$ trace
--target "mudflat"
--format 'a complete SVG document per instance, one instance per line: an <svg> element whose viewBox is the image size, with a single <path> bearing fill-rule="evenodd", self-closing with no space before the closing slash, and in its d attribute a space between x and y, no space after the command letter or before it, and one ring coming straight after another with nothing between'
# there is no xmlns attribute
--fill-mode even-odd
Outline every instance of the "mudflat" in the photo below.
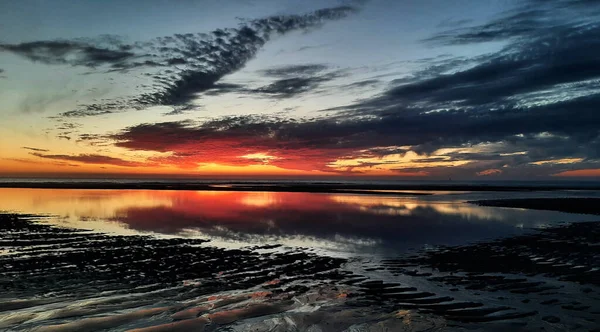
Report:
<svg viewBox="0 0 600 332"><path fill-rule="evenodd" d="M319 329L323 331L341 331L361 328L368 331L473 330L512 330L551 329L588 330L599 324L600 272L600 251L596 240L600 237L600 222L584 222L536 230L530 234L460 246L438 247L399 256L363 260L329 257L313 253L309 248L285 248L278 245L255 246L242 249L228 249L213 247L203 239L169 238L137 235L119 236L58 227L44 223L41 216L2 214L0 220L0 286L3 296L0 306L0 328L12 330L62 331L88 330L185 331L189 330L278 331Z"/></svg>

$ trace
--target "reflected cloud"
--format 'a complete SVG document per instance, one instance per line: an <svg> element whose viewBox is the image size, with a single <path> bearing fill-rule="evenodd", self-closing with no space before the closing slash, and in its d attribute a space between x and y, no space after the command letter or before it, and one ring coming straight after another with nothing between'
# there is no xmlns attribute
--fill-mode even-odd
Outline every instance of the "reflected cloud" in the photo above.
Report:
<svg viewBox="0 0 600 332"><path fill-rule="evenodd" d="M408 216L418 214L419 210L430 209L442 215L457 215L466 218L471 219L475 218L483 220L504 220L506 215L492 209L488 209L480 206L465 204L458 202L434 202L420 201L413 199L402 199L397 197L363 196L334 195L329 198L336 202L356 206L360 211L369 212L375 214L382 214L402 216Z"/></svg>
<svg viewBox="0 0 600 332"><path fill-rule="evenodd" d="M34 214L46 214L53 215L60 219L60 223L65 226L124 234L129 233L124 225L117 225L105 222L114 217L116 211L132 207L146 208L161 207L167 208L173 204L168 195L157 195L151 191L129 190L59 190L37 189L0 189L0 211L20 212Z"/></svg>
<svg viewBox="0 0 600 332"><path fill-rule="evenodd" d="M57 215L55 222L65 226L119 233L152 233L164 236L191 236L211 239L214 245L236 246L269 243L346 251L399 250L431 244L454 244L518 233L527 228L555 221L567 221L564 214L546 211L534 211L476 206L461 202L460 195L437 194L441 199L431 200L421 197L279 192L118 190L84 190L0 189L0 210Z"/></svg>
<svg viewBox="0 0 600 332"><path fill-rule="evenodd" d="M263 207L274 205L278 203L277 197L276 193L270 192L260 192L253 195L249 195L241 198L240 202L244 205L250 206Z"/></svg>

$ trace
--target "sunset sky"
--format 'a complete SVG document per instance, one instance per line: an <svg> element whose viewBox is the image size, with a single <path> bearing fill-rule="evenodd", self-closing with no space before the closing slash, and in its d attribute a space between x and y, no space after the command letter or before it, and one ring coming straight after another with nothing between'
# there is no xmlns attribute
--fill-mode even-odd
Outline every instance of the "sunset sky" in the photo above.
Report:
<svg viewBox="0 0 600 332"><path fill-rule="evenodd" d="M308 177L353 177L380 176L404 179L600 179L600 1L590 0L369 0L186 0L102 1L43 0L0 1L0 176L91 176Z"/></svg>

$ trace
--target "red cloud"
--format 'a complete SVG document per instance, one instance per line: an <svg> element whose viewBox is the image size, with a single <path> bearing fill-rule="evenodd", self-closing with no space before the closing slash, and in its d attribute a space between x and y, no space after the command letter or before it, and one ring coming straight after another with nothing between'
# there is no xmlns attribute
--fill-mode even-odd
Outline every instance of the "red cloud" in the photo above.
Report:
<svg viewBox="0 0 600 332"><path fill-rule="evenodd" d="M182 167L194 168L203 163L211 163L232 166L241 166L263 164L268 164L286 169L304 170L335 171L326 164L355 151L351 148L339 147L311 147L311 145L322 145L322 142L315 144L309 140L303 140L291 137L285 137L281 127L275 129L260 123L252 124L245 123L241 125L237 122L226 122L216 121L197 127L191 127L187 123L175 122L169 123L147 124L129 128L120 134L112 137L118 140L117 146L134 150L142 150L162 152L171 152L172 156L152 158L154 162L172 164ZM247 158L243 157L252 154L268 155L268 159Z"/></svg>
<svg viewBox="0 0 600 332"><path fill-rule="evenodd" d="M89 164L105 164L110 165L131 167L144 166L149 166L148 163L144 163L124 160L123 159L106 156L102 155L92 154L68 155L47 154L35 153L30 153L33 155L41 158L57 160L72 161Z"/></svg>

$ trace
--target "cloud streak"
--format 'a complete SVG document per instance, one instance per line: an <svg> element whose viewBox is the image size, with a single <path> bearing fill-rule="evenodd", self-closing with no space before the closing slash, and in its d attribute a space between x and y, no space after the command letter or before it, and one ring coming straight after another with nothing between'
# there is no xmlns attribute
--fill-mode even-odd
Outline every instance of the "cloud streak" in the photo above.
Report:
<svg viewBox="0 0 600 332"><path fill-rule="evenodd" d="M113 49L94 46L95 45L77 41L37 41L17 44L0 44L0 51L13 53L32 61L52 65L62 65L83 66L92 68L104 65L110 64L114 66L122 66L128 61L135 58L135 53L130 51L131 47L126 45L116 45Z"/></svg>
<svg viewBox="0 0 600 332"><path fill-rule="evenodd" d="M339 76L333 73L325 75L308 77L296 77L279 79L272 83L263 87L249 91L251 93L257 94L256 93L278 98L290 98L307 92L316 90L321 84L332 80Z"/></svg>
<svg viewBox="0 0 600 332"><path fill-rule="evenodd" d="M272 83L257 88L253 88L246 85L226 83L216 83L204 93L207 95L220 95L229 93L233 93L255 97L281 99L292 98L305 93L314 91L321 87L323 84L344 76L344 72L340 70L329 70L328 66L320 64L309 64L305 65L293 65L267 69L259 72L264 78L273 79ZM180 113L175 110L175 114Z"/></svg>
<svg viewBox="0 0 600 332"><path fill-rule="evenodd" d="M34 152L32 152L31 155L41 158L55 160L78 162L86 164L93 164L112 165L117 166L132 167L149 166L148 163L135 162L113 157L95 154L64 155L62 154L45 154Z"/></svg>
<svg viewBox="0 0 600 332"><path fill-rule="evenodd" d="M512 10L503 13L498 17L485 24L463 27L469 21L461 22L460 27L444 31L424 40L435 45L463 45L476 43L512 40L524 40L537 37L541 34L551 34L556 29L561 29L570 26L592 23L596 21L600 13L597 0L558 0L554 1L536 0L522 1L522 5Z"/></svg>
<svg viewBox="0 0 600 332"><path fill-rule="evenodd" d="M47 152L50 150L45 149L30 147L22 147L22 149L24 149L37 152Z"/></svg>

